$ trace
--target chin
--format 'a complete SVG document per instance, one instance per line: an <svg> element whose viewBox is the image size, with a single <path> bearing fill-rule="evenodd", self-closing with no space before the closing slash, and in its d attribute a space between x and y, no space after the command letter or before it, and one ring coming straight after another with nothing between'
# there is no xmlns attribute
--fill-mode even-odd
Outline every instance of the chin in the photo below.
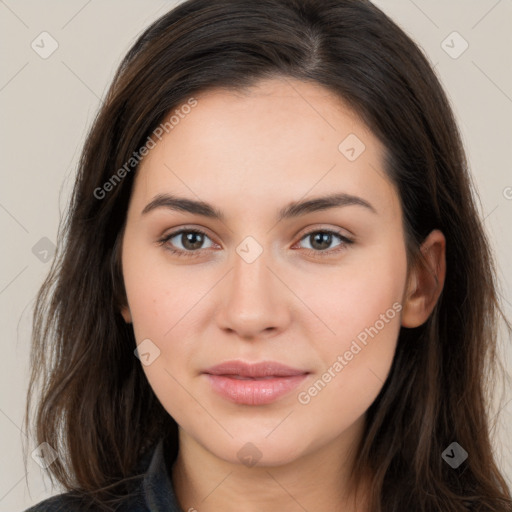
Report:
<svg viewBox="0 0 512 512"><path fill-rule="evenodd" d="M216 444L210 447L206 444L206 448L217 457L229 463L250 468L255 467L276 467L286 465L292 463L302 455L305 447L298 446L300 440L296 440L288 438L286 444L282 438L277 437L273 440L265 438L266 434L258 436L254 436L251 442L251 436L247 435L242 438L238 437L228 442L229 447Z"/></svg>

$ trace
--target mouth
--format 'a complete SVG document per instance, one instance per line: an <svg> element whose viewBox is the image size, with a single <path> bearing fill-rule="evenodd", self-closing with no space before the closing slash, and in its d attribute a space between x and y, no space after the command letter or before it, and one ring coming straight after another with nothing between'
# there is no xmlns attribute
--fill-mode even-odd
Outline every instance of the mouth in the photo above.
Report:
<svg viewBox="0 0 512 512"><path fill-rule="evenodd" d="M208 369L203 372L208 380L212 390L230 402L242 405L263 405L272 403L286 395L298 386L307 376L310 372L271 361L265 361L254 364L250 364L239 361L229 361Z"/></svg>

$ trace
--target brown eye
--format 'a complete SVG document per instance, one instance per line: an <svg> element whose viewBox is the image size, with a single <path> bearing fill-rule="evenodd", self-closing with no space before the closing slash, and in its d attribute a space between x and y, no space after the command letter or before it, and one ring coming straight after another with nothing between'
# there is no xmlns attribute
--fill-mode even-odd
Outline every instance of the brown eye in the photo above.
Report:
<svg viewBox="0 0 512 512"><path fill-rule="evenodd" d="M181 229L165 236L160 242L163 245L171 252L180 256L197 256L204 247L205 238L209 238L206 233L196 229Z"/></svg>
<svg viewBox="0 0 512 512"><path fill-rule="evenodd" d="M306 248L307 252L316 255L320 254L324 252L328 254L335 253L346 248L346 246L353 243L353 240L346 237L335 231L329 230L317 230L315 231L311 231L302 237L301 240L306 240L310 243L310 248ZM335 249L330 248L337 238L341 243L337 244Z"/></svg>

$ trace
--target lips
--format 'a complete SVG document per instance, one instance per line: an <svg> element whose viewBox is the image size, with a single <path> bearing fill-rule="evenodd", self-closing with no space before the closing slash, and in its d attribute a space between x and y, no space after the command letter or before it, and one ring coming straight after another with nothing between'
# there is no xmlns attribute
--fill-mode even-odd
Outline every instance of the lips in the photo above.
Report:
<svg viewBox="0 0 512 512"><path fill-rule="evenodd" d="M238 361L228 361L212 367L204 372L213 375L237 376L244 378L251 378L280 377L289 377L309 373L305 371L271 361L264 361L259 363L251 364Z"/></svg>
<svg viewBox="0 0 512 512"><path fill-rule="evenodd" d="M224 398L234 403L246 405L262 405L272 403L287 394L305 379L310 372L271 361L265 361L253 364L246 363L239 361L228 361L212 367L203 372L208 380L213 390Z"/></svg>

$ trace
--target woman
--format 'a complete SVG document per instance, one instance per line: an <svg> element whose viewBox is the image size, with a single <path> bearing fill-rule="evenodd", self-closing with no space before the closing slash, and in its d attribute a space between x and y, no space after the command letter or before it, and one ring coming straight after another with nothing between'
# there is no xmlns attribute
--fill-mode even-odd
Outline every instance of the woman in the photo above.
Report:
<svg viewBox="0 0 512 512"><path fill-rule="evenodd" d="M35 420L35 437L44 457L54 454L47 469L69 492L40 503L31 510L218 511L416 511L511 510L511 495L492 455L485 389L495 361L496 327L500 314L492 256L475 203L460 137L447 98L422 52L400 28L370 2L358 0L187 0L151 25L125 56L86 142L58 257L40 293L35 312L33 371L26 414L37 383L44 385Z"/></svg>

